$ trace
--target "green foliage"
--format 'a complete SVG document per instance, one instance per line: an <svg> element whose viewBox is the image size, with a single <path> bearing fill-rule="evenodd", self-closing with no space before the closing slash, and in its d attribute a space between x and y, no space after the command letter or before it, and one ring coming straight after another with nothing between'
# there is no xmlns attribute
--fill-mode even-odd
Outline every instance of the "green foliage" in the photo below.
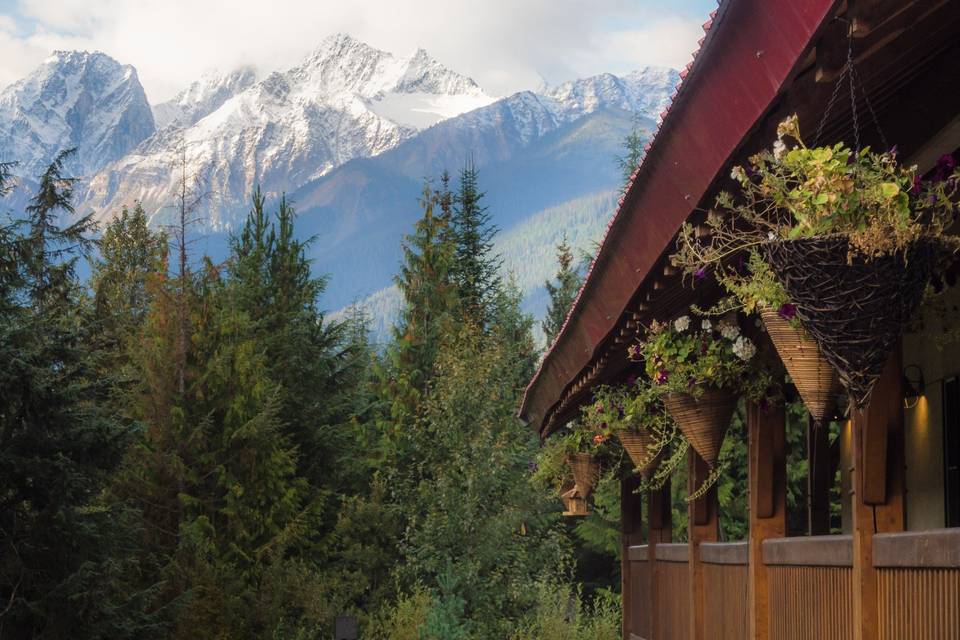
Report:
<svg viewBox="0 0 960 640"><path fill-rule="evenodd" d="M556 285L549 281L545 282L550 301L542 325L547 344L551 344L560 331L582 283L582 278L574 265L574 258L571 247L567 242L566 234L556 248L556 255L558 266L558 270L555 276Z"/></svg>
<svg viewBox="0 0 960 640"><path fill-rule="evenodd" d="M158 621L145 605L152 587L136 588L133 578L145 560L135 552L136 529L127 509L106 507L99 498L107 477L117 465L129 433L104 406L108 386L100 375L100 353L96 348L96 326L91 321L73 270L79 252L91 247L89 217L62 227L61 219L71 214L72 179L61 174L66 153L59 155L41 177L39 190L29 204L24 218L0 229L0 546L0 634L5 637L68 638L135 638L157 627ZM0 193L5 192L6 167L0 170Z"/></svg>
<svg viewBox="0 0 960 640"><path fill-rule="evenodd" d="M645 155L644 147L649 137L649 132L641 128L639 116L635 116L632 127L620 146L625 154L617 158L617 165L621 172L623 186L622 191L626 190L632 175L640 165Z"/></svg>
<svg viewBox="0 0 960 640"><path fill-rule="evenodd" d="M685 315L667 323L655 322L650 327L645 341L631 349L631 357L643 360L646 374L653 383L652 388L657 394L682 393L698 396L709 386L737 391L751 398L758 399L767 395L773 383L772 377L762 368L759 358L755 358L757 349L751 340L742 334L735 317L725 317L715 322L705 318L698 322Z"/></svg>
<svg viewBox="0 0 960 640"><path fill-rule="evenodd" d="M808 148L802 140L797 116L793 115L778 125L778 138L772 151L763 151L750 159L751 171L736 167L732 175L740 184L745 203L733 207L736 214L750 220L760 216L777 219L776 236L791 238L841 233L849 237L852 249L868 257L887 255L903 250L923 234L940 235L953 216L951 198L957 187L957 175L924 185L918 181L916 168L900 166L894 151L879 153L867 149L852 151L841 142L831 147ZM728 207L734 204L728 195L720 199ZM786 144L787 138L797 144L791 148Z"/></svg>
<svg viewBox="0 0 960 640"><path fill-rule="evenodd" d="M552 640L617 640L621 639L619 598L608 592L600 592L592 604L584 603L582 595L578 590L566 584L542 581L536 585L537 591L536 603L528 619L510 638L514 640L540 640L548 638Z"/></svg>
<svg viewBox="0 0 960 640"><path fill-rule="evenodd" d="M455 259L452 274L464 312L470 320L482 326L487 322L490 308L499 289L500 281L499 271L502 260L494 251L494 238L498 230L492 223L490 214L482 203L484 193L479 190L477 169L471 158L460 171L458 192L452 200L453 205L451 221L451 227L455 244ZM440 203L450 202L450 197L441 192ZM444 187L448 182L444 176Z"/></svg>

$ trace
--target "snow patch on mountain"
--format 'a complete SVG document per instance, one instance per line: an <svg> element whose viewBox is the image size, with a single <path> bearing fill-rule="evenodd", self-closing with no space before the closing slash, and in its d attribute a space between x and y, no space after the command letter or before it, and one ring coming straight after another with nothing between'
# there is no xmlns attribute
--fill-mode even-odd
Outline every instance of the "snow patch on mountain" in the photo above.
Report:
<svg viewBox="0 0 960 640"><path fill-rule="evenodd" d="M171 125L181 127L190 126L219 108L229 99L253 85L258 80L255 68L244 66L226 74L215 72L207 72L198 80L192 83L170 100L152 106L157 129L162 129Z"/></svg>
<svg viewBox="0 0 960 640"><path fill-rule="evenodd" d="M352 159L378 155L416 134L420 129L492 100L470 79L445 68L421 49L409 58L398 58L341 33L326 39L297 66L285 72L276 72L229 97L230 88L242 86L244 79L202 81L173 100L186 120L178 127L174 108L162 107L162 120L171 122L124 158L95 175L85 192L84 206L108 212L138 198L150 213L159 213L171 203L182 174L198 180L209 195L206 210L211 228L227 228L257 184L270 196L289 191ZM204 114L215 98L223 103Z"/></svg>
<svg viewBox="0 0 960 640"><path fill-rule="evenodd" d="M17 173L32 177L38 175L61 150L75 147L77 152L67 169L77 175L88 175L126 154L155 132L154 119L135 69L99 52L56 51L28 76L5 89L0 95L0 160L18 162Z"/></svg>

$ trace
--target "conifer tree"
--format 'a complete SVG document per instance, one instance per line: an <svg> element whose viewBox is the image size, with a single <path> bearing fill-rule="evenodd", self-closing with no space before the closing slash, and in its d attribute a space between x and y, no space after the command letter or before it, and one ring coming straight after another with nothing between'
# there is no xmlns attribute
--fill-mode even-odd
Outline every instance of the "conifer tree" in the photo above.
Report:
<svg viewBox="0 0 960 640"><path fill-rule="evenodd" d="M451 331L460 309L457 283L454 278L456 246L451 238L451 222L443 212L435 213L438 202L437 194L425 183L420 203L424 214L416 224L414 233L405 237L402 246L404 259L400 272L394 280L404 298L404 307L398 323L394 328L394 342L388 354L388 365L386 389L392 418L395 423L408 424L415 414L421 397L432 373L441 336Z"/></svg>
<svg viewBox="0 0 960 640"><path fill-rule="evenodd" d="M483 326L488 320L493 299L500 284L499 270L502 262L500 256L494 253L494 240L497 230L486 207L482 203L484 194L478 187L478 171L471 158L461 170L459 189L454 200L452 220L452 229L456 247L453 274L465 314L471 319Z"/></svg>
<svg viewBox="0 0 960 640"><path fill-rule="evenodd" d="M0 625L0 637L86 638L128 638L140 636L153 622L143 608L145 591L133 588L128 577L137 572L133 530L126 510L105 505L99 499L107 476L117 465L128 434L103 406L106 390L100 378L95 340L96 328L88 321L74 269L79 254L91 245L89 216L64 227L61 218L72 213L71 198L73 180L62 173L67 152L59 154L40 178L40 188L30 202L25 218L0 229L0 488ZM0 193L4 191L5 170L0 169Z"/></svg>
<svg viewBox="0 0 960 640"><path fill-rule="evenodd" d="M641 127L639 115L634 115L632 126L621 146L625 154L616 158L618 167L621 171L622 181L622 191L625 191L633 173L639 166L645 155L645 145L649 137L649 132Z"/></svg>
<svg viewBox="0 0 960 640"><path fill-rule="evenodd" d="M573 265L574 257L565 234L561 241L556 247L556 253L558 268L555 278L556 283L548 281L545 284L550 300L542 326L548 345L552 343L562 327L570 308L574 301L581 285L582 281L577 269Z"/></svg>

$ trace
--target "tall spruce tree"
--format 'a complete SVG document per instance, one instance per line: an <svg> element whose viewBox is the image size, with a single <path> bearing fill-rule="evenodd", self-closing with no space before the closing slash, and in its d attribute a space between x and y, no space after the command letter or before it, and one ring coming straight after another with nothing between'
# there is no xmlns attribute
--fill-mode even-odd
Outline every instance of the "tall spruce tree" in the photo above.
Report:
<svg viewBox="0 0 960 640"><path fill-rule="evenodd" d="M556 247L558 270L555 276L555 283L548 280L545 284L550 300L544 319L541 324L548 345L552 343L562 327L564 322L582 283L582 279L578 271L573 265L574 257L565 234L561 241Z"/></svg>
<svg viewBox="0 0 960 640"><path fill-rule="evenodd" d="M72 213L71 199L73 180L62 173L67 152L59 154L40 178L40 187L27 208L26 217L0 230L0 494L0 638L139 638L155 623L144 607L144 591L133 586L129 577L138 571L134 532L126 510L105 505L99 499L108 474L117 466L128 434L104 407L105 387L101 378L95 339L97 328L89 320L74 270L79 254L93 244L87 233L93 226L89 216L63 226L61 218ZM0 170L0 193L4 190L5 171Z"/></svg>
<svg viewBox="0 0 960 640"><path fill-rule="evenodd" d="M241 231L232 241L232 255L228 265L228 276L235 288L236 304L249 317L254 336L264 353L268 377L279 385L281 419L301 452L301 465L313 484L329 483L333 478L328 469L335 464L335 455L350 445L352 435L341 426L353 412L352 395L366 366L365 336L358 335L348 323L329 322L318 308L327 279L313 276L306 253L309 241L303 242L295 237L295 212L284 196L273 216L265 212L265 199L258 188L252 196L252 208Z"/></svg>
<svg viewBox="0 0 960 640"><path fill-rule="evenodd" d="M497 230L486 207L482 204L484 193L479 189L477 169L471 157L460 171L458 191L453 202L452 229L456 246L453 276L465 314L473 321L483 327L488 320L500 282L499 270L503 260L494 251L494 240Z"/></svg>
<svg viewBox="0 0 960 640"><path fill-rule="evenodd" d="M394 339L388 353L385 388L391 421L395 426L409 424L414 417L433 370L441 336L451 331L460 312L461 305L455 275L456 245L452 239L450 219L443 210L435 212L440 200L429 184L425 184L420 202L423 213L412 234L405 237L402 244L403 263L395 281L403 297L404 305L399 321L393 330Z"/></svg>
<svg viewBox="0 0 960 640"><path fill-rule="evenodd" d="M624 154L615 158L622 177L622 191L626 190L631 176L640 165L645 155L645 145L649 137L649 132L641 126L640 116L635 114L631 128L621 145Z"/></svg>

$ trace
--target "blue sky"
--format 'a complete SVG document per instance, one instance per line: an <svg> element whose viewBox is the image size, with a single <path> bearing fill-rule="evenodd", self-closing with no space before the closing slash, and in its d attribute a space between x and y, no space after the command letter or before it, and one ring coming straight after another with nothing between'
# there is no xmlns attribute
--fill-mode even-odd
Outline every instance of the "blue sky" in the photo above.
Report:
<svg viewBox="0 0 960 640"><path fill-rule="evenodd" d="M421 46L447 66L472 77L491 94L504 95L514 91L606 71L624 72L649 64L681 67L688 62L701 34L700 27L716 4L715 0L351 0L0 0L0 87L25 75L55 49L98 49L136 67L151 101L164 100L206 71L250 63L266 72L292 66L329 34L343 31L385 50L406 56Z"/></svg>

